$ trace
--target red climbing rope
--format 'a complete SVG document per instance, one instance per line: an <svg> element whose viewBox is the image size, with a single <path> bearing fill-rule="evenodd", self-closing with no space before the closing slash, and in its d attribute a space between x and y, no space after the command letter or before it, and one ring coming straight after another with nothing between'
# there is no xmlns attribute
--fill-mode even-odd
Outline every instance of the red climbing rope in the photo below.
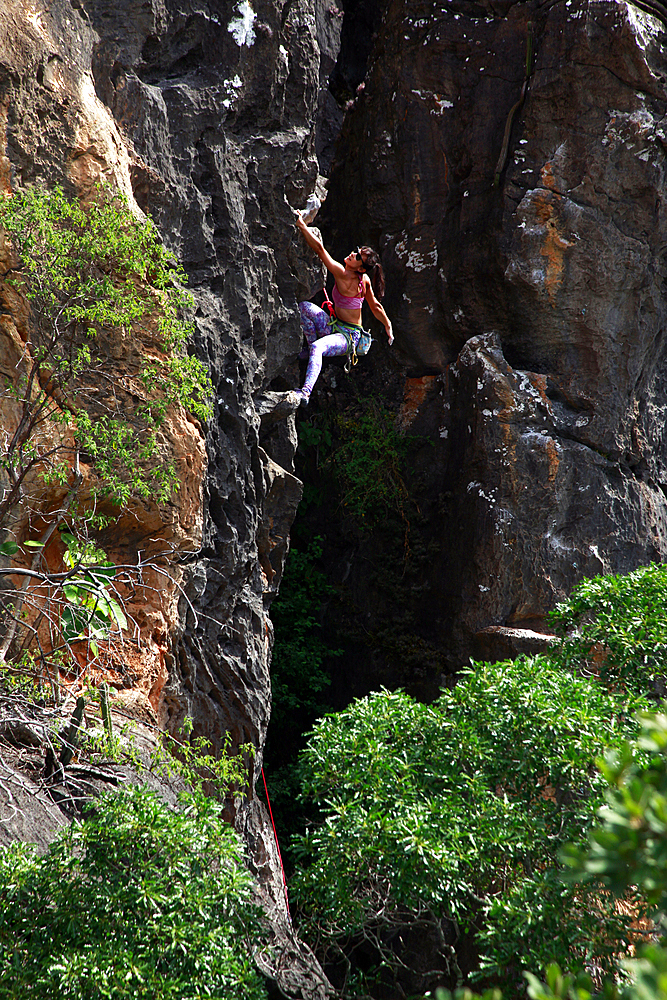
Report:
<svg viewBox="0 0 667 1000"><path fill-rule="evenodd" d="M268 790L263 768L261 770L264 785L268 808L273 830L277 852L281 868L287 913L291 924L291 916L290 912L288 894L286 877L279 845L275 823L273 817Z"/></svg>

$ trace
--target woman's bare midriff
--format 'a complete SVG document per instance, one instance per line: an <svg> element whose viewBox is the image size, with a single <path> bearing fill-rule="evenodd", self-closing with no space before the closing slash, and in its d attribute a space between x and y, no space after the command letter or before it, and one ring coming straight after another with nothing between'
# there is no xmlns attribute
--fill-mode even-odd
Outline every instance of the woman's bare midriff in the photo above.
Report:
<svg viewBox="0 0 667 1000"><path fill-rule="evenodd" d="M362 313L361 309L355 310L342 309L338 307L336 309L336 315L341 322L359 326L361 325L361 319Z"/></svg>

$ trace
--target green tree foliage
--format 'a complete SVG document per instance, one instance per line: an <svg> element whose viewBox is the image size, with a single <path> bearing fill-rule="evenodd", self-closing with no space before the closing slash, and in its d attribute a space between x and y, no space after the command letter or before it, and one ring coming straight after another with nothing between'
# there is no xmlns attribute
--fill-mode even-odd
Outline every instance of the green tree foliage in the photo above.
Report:
<svg viewBox="0 0 667 1000"><path fill-rule="evenodd" d="M2 399L15 418L0 447L0 530L4 535L0 551L0 662L23 663L36 654L47 672L45 657L78 641L87 640L89 652L97 656L100 641L120 636L127 623L118 586L121 579L104 555L97 559L90 536L134 497L161 503L172 497L180 485L161 432L169 406L180 406L200 417L209 416L212 387L204 364L186 354L186 343L194 327L185 317L193 299L183 288L186 276L160 240L153 222L135 217L122 197L101 189L97 202L83 205L56 190L33 187L0 200L0 227L14 255L6 281L29 303L29 327L12 380L5 380ZM64 571L56 572L43 561L41 552L57 528L67 526ZM39 524L40 538L19 543L32 524ZM32 545L37 549L27 568L23 548ZM91 472L84 483L82 462Z"/></svg>
<svg viewBox="0 0 667 1000"><path fill-rule="evenodd" d="M304 916L304 925L314 942L324 943L330 958L372 943L378 961L401 976L396 941L412 929L441 942L438 970L432 970L430 982L462 980L458 946L473 935L483 977L519 983L522 969L540 970L555 959L568 968L588 958L611 970L628 939L629 923L594 887L572 887L558 878L558 850L566 841L583 842L602 800L607 782L592 763L609 746L617 746L634 723L628 720L639 704L635 697L610 693L594 681L561 670L542 657L492 665L477 665L433 705L421 705L402 693L381 692L353 703L348 710L318 722L303 753L303 793L322 810L324 819L299 840L304 866L294 885Z"/></svg>
<svg viewBox="0 0 667 1000"><path fill-rule="evenodd" d="M647 714L641 717L641 730L637 740L624 742L599 761L600 768L610 787L606 795L606 802L599 812L600 825L591 831L586 848L569 847L563 854L576 873L585 875L586 881L600 881L617 896L622 897L634 886L641 886L643 895L653 907L655 922L667 934L667 715Z"/></svg>
<svg viewBox="0 0 667 1000"><path fill-rule="evenodd" d="M661 943L646 944L638 950L638 958L625 962L625 967L633 982L618 993L622 1000L667 1000L667 788L667 716L663 714L641 716L641 730L638 738L608 752L600 767L610 786L605 803L599 813L599 825L592 829L587 846L570 845L563 850L564 860L571 866L574 879L585 884L601 882L616 898L625 898L639 891L649 903L654 924L653 937L658 936Z"/></svg>
<svg viewBox="0 0 667 1000"><path fill-rule="evenodd" d="M646 924L646 937L656 939L637 948L637 957L622 960L625 981L609 979L594 988L591 978L582 971L577 974L564 975L556 963L548 967L545 982L527 971L528 993L531 1000L589 1000L593 997L608 1000L667 1000L667 854L667 715L644 714L640 717L641 729L637 739L623 741L598 762L608 785L604 804L599 810L598 821L583 844L566 844L560 854L570 870L570 881L574 884L603 887L616 899L627 901L639 895L650 904L653 924ZM452 995L445 991L437 991L437 1000L452 1000ZM483 1000L471 993L466 1000Z"/></svg>
<svg viewBox="0 0 667 1000"><path fill-rule="evenodd" d="M85 454L99 476L100 492L123 504L133 492L147 498L167 499L176 486L173 469L160 453L156 434L169 404L180 403L200 417L209 414L210 381L202 363L182 353L193 326L182 318L192 299L182 288L186 275L163 246L153 222L136 219L121 196L101 196L99 202L84 206L59 191L33 187L0 201L0 226L9 238L18 263L9 278L30 304L30 340L15 383L6 386L5 393L16 398L22 414L0 460L10 482L0 507L0 527L5 526L32 472L38 471L41 478L68 484L76 462L76 452ZM49 446L38 435L48 423L70 429L76 441L75 454L64 437Z"/></svg>
<svg viewBox="0 0 667 1000"><path fill-rule="evenodd" d="M73 824L40 858L32 848L16 844L0 850L0 997L17 1000L33 997L43 1000L87 1000L133 998L148 1000L200 1000L260 1000L267 995L251 958L261 941L257 911L252 902L250 878L243 866L241 840L220 818L221 807L199 795L182 797L180 811L171 811L147 789L130 788L99 799L80 823Z"/></svg>
<svg viewBox="0 0 667 1000"><path fill-rule="evenodd" d="M601 678L608 682L622 681L644 691L658 678L667 674L667 565L652 564L625 575L598 576L584 581L574 588L570 596L552 612L551 620L563 638L562 647L554 652L553 658L567 667L583 668L587 665L598 670Z"/></svg>

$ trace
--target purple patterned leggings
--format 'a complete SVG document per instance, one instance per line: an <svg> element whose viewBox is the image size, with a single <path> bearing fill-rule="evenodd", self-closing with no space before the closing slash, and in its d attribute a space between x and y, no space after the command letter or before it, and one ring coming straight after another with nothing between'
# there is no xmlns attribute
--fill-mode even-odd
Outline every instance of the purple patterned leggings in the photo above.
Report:
<svg viewBox="0 0 667 1000"><path fill-rule="evenodd" d="M299 303L302 327L309 346L309 357L305 380L301 391L309 396L321 371L323 357L343 355L347 353L348 346L346 338L340 333L326 333L329 329L329 313L308 301Z"/></svg>

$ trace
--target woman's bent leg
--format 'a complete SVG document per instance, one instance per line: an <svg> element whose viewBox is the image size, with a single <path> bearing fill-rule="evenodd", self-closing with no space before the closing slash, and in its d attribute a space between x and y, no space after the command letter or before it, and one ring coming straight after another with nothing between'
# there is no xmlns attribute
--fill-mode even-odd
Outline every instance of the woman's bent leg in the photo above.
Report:
<svg viewBox="0 0 667 1000"><path fill-rule="evenodd" d="M323 357L337 356L347 353L347 340L341 333L334 333L316 340L310 345L309 360L305 380L301 391L304 396L309 396L321 371Z"/></svg>
<svg viewBox="0 0 667 1000"><path fill-rule="evenodd" d="M327 331L329 320L329 316L325 311L309 301L299 303L302 328L309 345L313 343L316 339L324 337Z"/></svg>

